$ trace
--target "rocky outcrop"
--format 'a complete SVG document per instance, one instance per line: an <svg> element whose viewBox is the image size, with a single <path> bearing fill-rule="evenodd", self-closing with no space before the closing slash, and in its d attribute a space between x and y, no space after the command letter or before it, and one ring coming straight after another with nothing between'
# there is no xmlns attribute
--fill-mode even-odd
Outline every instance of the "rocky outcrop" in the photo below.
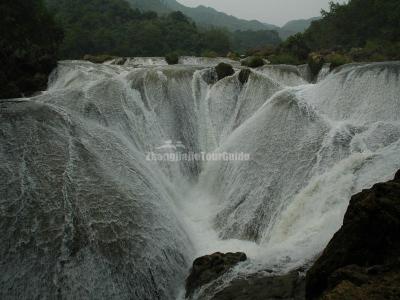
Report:
<svg viewBox="0 0 400 300"><path fill-rule="evenodd" d="M241 252L233 253L228 253L224 254L219 252L213 254L204 256L197 258L194 262L189 276L186 281L186 297L190 297L196 289L206 284L211 282L219 277L228 271L240 262L247 260L247 255Z"/></svg>
<svg viewBox="0 0 400 300"><path fill-rule="evenodd" d="M223 63L219 63L215 68L218 78L218 80L220 80L228 76L230 76L234 74L235 72L233 68L230 64Z"/></svg>
<svg viewBox="0 0 400 300"><path fill-rule="evenodd" d="M305 285L304 276L300 271L293 271L288 274L276 276L267 275L261 276L260 274L241 279L236 279L231 282L228 287L217 293L211 300L273 300L277 299L284 300L303 300L305 292L304 283Z"/></svg>
<svg viewBox="0 0 400 300"><path fill-rule="evenodd" d="M308 272L306 282L306 293L307 299L345 300L350 299L400 299L400 175L400 170L396 175L394 180L384 183L380 183L352 197L350 204L345 216L342 228L335 234L323 253Z"/></svg>
<svg viewBox="0 0 400 300"><path fill-rule="evenodd" d="M286 300L301 300L305 299L305 275L304 270L296 270L284 275L274 275L272 270L267 270L244 277L238 277L228 284L228 286L217 292L215 292L221 283L221 277L241 261L245 261L247 258L245 254L240 252L236 253L229 253L223 254L218 252L211 255L204 256L196 259L193 264L190 275L187 279L186 284L186 298L191 299L194 294L200 287L204 287L203 293L207 295L213 300L273 300L277 299ZM195 295L194 299L202 299L202 295Z"/></svg>
<svg viewBox="0 0 400 300"><path fill-rule="evenodd" d="M311 53L308 58L308 65L312 75L313 79L315 79L318 75L322 68L325 63L325 61L324 56L318 53Z"/></svg>

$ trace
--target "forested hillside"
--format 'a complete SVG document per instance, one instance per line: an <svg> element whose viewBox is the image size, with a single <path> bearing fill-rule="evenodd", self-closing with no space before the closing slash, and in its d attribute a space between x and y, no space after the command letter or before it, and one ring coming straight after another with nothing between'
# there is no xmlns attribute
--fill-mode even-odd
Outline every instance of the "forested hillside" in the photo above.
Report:
<svg viewBox="0 0 400 300"><path fill-rule="evenodd" d="M65 38L60 50L61 58L81 58L87 54L91 55L105 54L119 56L163 56L168 53L174 52L181 55L220 55L224 56L230 51L244 51L248 48L252 48L266 45L275 46L280 43L280 39L276 32L267 30L259 31L237 31L232 33L227 30L213 27L205 28L200 28L189 18L181 12L174 12L158 14L150 11L143 11L131 8L125 0L47 0L50 9L65 32ZM152 7L155 2L150 1L147 7Z"/></svg>
<svg viewBox="0 0 400 300"><path fill-rule="evenodd" d="M351 0L347 3L342 5L331 1L329 10L322 12L322 19L312 22L311 26L303 33L291 37L281 44L270 60L276 63L305 63L308 59L316 73L324 62L331 63L331 68L354 61L356 62L373 61L400 60L400 1L396 0Z"/></svg>
<svg viewBox="0 0 400 300"><path fill-rule="evenodd" d="M267 46L276 46L280 44L281 40L278 33L276 31L266 30L251 31L249 30L245 31L241 31L237 30L231 34L232 38L232 48L236 51L243 53L250 49L254 49L261 48Z"/></svg>
<svg viewBox="0 0 400 300"><path fill-rule="evenodd" d="M137 8L144 11L148 10L162 13L167 10L174 11L180 11L192 19L198 25L202 27L222 27L232 31L241 30L279 30L277 26L260 22L256 20L244 20L216 10L210 7L202 6L194 7L188 7L181 4L175 0L125 0L130 3L133 8Z"/></svg>
<svg viewBox="0 0 400 300"><path fill-rule="evenodd" d="M313 17L315 18L293 20L288 22L283 26L279 29L279 33L282 39L286 39L290 36L303 32L307 29L308 29L312 22L320 19L320 17Z"/></svg>
<svg viewBox="0 0 400 300"><path fill-rule="evenodd" d="M47 0L50 9L64 29L65 37L60 52L62 58L80 58L87 54L106 54L120 56L160 56L172 51L188 55L199 55L205 51L212 51L222 55L226 54L230 49L230 41L223 31L212 29L200 32L195 24L188 18L180 12L173 12L167 15L159 16L154 12L142 12L133 9L123 0ZM216 34L220 38L213 38Z"/></svg>
<svg viewBox="0 0 400 300"><path fill-rule="evenodd" d="M55 24L41 0L8 0L0 2L0 99L5 98L18 97L22 95L28 95L38 90L45 89L47 82L47 76L56 65L57 61L57 51L58 45L62 38L62 32Z"/></svg>
<svg viewBox="0 0 400 300"><path fill-rule="evenodd" d="M348 49L354 47L364 47L369 42L399 42L400 34L400 1L396 0L351 0L349 3L344 5L331 2L330 10L322 12L324 18L313 23L304 36L309 45L312 49L337 47L340 46Z"/></svg>

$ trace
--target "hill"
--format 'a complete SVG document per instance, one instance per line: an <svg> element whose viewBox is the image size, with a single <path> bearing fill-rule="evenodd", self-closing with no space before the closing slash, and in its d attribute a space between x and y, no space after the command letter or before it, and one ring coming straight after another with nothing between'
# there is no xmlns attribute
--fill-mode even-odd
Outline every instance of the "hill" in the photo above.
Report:
<svg viewBox="0 0 400 300"><path fill-rule="evenodd" d="M303 19L293 20L288 22L283 26L279 29L279 33L282 39L285 39L297 33L303 32L310 27L311 23L320 19L320 17L312 17L314 18L307 19Z"/></svg>
<svg viewBox="0 0 400 300"><path fill-rule="evenodd" d="M161 13L173 11L180 11L189 17L200 26L205 27L224 27L231 31L240 30L279 30L277 26L265 23L255 20L244 20L216 10L210 7L202 6L202 5L194 8L185 6L174 0L126 0L132 7L144 11L149 10Z"/></svg>
<svg viewBox="0 0 400 300"><path fill-rule="evenodd" d="M213 52L219 55L226 55L230 50L230 43L228 35L224 32L216 29L204 30L200 32L194 23L180 12L173 12L160 16L153 12L143 12L131 8L125 0L47 0L47 5L65 32L65 37L60 50L61 58L78 59L87 54L93 55L106 54L117 56L162 56L173 51L183 55L199 55L204 52Z"/></svg>

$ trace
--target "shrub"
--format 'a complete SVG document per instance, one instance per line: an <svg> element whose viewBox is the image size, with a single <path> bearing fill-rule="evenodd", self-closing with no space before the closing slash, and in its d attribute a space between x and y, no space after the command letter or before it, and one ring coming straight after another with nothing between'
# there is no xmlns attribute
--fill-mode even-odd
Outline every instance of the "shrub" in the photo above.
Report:
<svg viewBox="0 0 400 300"><path fill-rule="evenodd" d="M268 58L269 61L273 64L282 64L297 65L301 64L301 63L297 57L292 54L288 53L280 53L282 54L270 55Z"/></svg>
<svg viewBox="0 0 400 300"><path fill-rule="evenodd" d="M352 60L359 62L379 61L398 60L400 59L400 43L383 41L370 40L366 43L364 48L354 48L349 52L349 56L350 56Z"/></svg>
<svg viewBox="0 0 400 300"><path fill-rule="evenodd" d="M231 65L224 63L219 63L215 68L216 72L218 76L218 80L220 80L228 76L230 76L234 74L235 73L233 68Z"/></svg>
<svg viewBox="0 0 400 300"><path fill-rule="evenodd" d="M227 58L228 58L232 60L238 61L240 59L238 54L234 52L230 52L227 54Z"/></svg>
<svg viewBox="0 0 400 300"><path fill-rule="evenodd" d="M241 64L248 67L253 68L261 67L261 66L265 65L265 63L263 59L261 57L253 56L254 57L249 57L243 60L242 60Z"/></svg>
<svg viewBox="0 0 400 300"><path fill-rule="evenodd" d="M170 65L178 64L179 62L179 56L175 53L168 53L165 57L166 62Z"/></svg>
<svg viewBox="0 0 400 300"><path fill-rule="evenodd" d="M218 57L218 54L214 51L208 50L206 50L202 52L201 56L204 57L210 58L214 58Z"/></svg>
<svg viewBox="0 0 400 300"><path fill-rule="evenodd" d="M341 54L337 53L333 53L326 56L325 59L326 62L331 64L330 67L331 70L345 64L351 63L353 61L348 56Z"/></svg>

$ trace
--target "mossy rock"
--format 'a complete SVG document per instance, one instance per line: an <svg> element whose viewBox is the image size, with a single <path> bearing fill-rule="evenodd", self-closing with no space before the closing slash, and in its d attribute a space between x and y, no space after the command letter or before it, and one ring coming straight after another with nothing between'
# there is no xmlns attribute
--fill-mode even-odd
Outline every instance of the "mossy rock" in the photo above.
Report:
<svg viewBox="0 0 400 300"><path fill-rule="evenodd" d="M230 76L234 74L235 72L233 68L230 64L224 63L219 63L215 68L218 78L218 80L220 80L228 76Z"/></svg>
<svg viewBox="0 0 400 300"><path fill-rule="evenodd" d="M179 55L178 55L175 53L168 53L165 57L166 62L170 65L174 65L179 63Z"/></svg>
<svg viewBox="0 0 400 300"><path fill-rule="evenodd" d="M265 65L265 62L263 58L256 56L251 56L253 57L249 57L243 60L242 60L241 64L244 66L252 68L262 67L261 66Z"/></svg>
<svg viewBox="0 0 400 300"><path fill-rule="evenodd" d="M229 52L227 55L227 59L228 58L235 61L239 61L239 59L240 59L238 54L233 52Z"/></svg>
<svg viewBox="0 0 400 300"><path fill-rule="evenodd" d="M324 58L321 54L317 53L311 53L309 56L308 60L308 64L312 75L314 78L318 75L322 68L325 63L325 59Z"/></svg>
<svg viewBox="0 0 400 300"><path fill-rule="evenodd" d="M251 70L247 68L246 69L242 69L239 73L239 78L238 76L239 81L243 84L247 83L250 75L251 74Z"/></svg>

